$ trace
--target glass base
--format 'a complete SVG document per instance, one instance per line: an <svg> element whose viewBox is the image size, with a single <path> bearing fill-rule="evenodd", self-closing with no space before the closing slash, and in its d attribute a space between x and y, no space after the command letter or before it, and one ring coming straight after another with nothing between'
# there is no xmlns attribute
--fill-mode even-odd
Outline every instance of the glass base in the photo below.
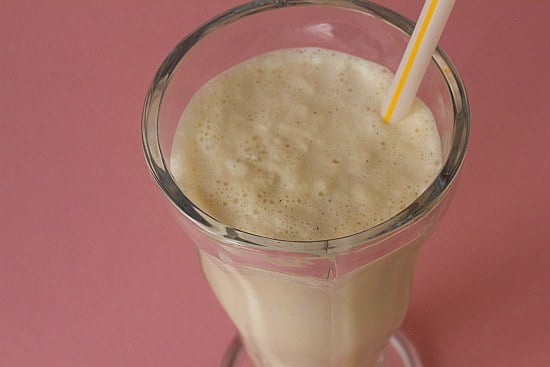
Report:
<svg viewBox="0 0 550 367"><path fill-rule="evenodd" d="M389 345L385 353L383 361L379 367L421 367L423 366L415 347L406 335L400 331L397 331L390 339ZM243 348L237 335L233 340L228 347L221 363L221 367L254 367Z"/></svg>

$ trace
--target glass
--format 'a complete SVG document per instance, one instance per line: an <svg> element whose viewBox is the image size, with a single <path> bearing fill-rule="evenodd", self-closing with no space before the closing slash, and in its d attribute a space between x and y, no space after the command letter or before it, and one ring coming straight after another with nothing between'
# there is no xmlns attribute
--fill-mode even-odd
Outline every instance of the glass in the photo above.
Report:
<svg viewBox="0 0 550 367"><path fill-rule="evenodd" d="M341 51L374 61L396 71L414 24L398 14L368 1L324 0L292 1L254 1L227 11L197 29L180 42L160 67L148 92L143 112L142 138L146 159L155 180L175 210L176 218L197 247L203 271L212 289L239 331L239 338L231 344L221 366L294 367L328 367L421 366L414 348L398 330L408 307L409 292L417 256L423 242L432 231L448 206L456 178L465 154L469 135L469 108L464 87L452 63L440 48L436 51L418 94L433 112L441 138L444 163L439 175L415 201L395 216L376 226L347 237L317 241L286 241L254 235L220 223L193 204L177 186L171 174L169 161L174 133L186 104L203 84L224 70L255 55L282 48L321 47ZM239 351L241 342L247 357Z"/></svg>

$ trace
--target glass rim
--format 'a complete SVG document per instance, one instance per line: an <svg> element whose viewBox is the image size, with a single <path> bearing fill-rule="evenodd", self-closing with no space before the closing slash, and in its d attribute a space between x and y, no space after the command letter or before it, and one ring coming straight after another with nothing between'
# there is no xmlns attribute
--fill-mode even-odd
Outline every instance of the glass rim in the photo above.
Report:
<svg viewBox="0 0 550 367"><path fill-rule="evenodd" d="M199 208L181 191L171 174L162 151L158 130L158 119L164 93L179 63L200 39L223 26L256 13L302 5L311 5L337 7L346 10L354 10L376 17L410 36L414 28L414 22L391 10L367 0L358 1L350 0L260 0L250 2L230 9L208 21L187 35L170 53L161 65L148 90L142 112L142 143L146 160L151 173L161 190L178 211L189 219L207 235L217 241L240 247L246 247L255 249L316 254L334 254L373 244L406 228L420 220L430 213L445 196L455 179L462 165L467 148L470 131L470 113L468 100L463 82L451 60L441 48L437 47L432 59L442 76L450 93L454 115L454 123L449 152L438 175L419 197L404 209L390 218L374 226L353 234L337 238L305 241L276 239L251 233L223 224Z"/></svg>

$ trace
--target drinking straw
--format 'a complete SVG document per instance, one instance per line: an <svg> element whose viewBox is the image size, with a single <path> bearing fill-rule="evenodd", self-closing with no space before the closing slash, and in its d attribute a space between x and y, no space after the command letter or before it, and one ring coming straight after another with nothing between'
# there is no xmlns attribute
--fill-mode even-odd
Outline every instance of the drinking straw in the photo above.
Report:
<svg viewBox="0 0 550 367"><path fill-rule="evenodd" d="M404 118L407 114L426 71L432 56L440 38L455 1L456 0L427 0L423 7L419 18L394 78L385 98L382 105L381 114L386 123L398 121Z"/></svg>

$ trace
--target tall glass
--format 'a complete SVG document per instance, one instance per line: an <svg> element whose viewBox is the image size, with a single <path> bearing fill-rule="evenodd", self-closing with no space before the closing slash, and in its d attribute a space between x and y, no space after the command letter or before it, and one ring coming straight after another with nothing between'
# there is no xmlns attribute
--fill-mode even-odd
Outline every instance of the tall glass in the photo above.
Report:
<svg viewBox="0 0 550 367"><path fill-rule="evenodd" d="M319 241L287 241L259 236L220 223L191 202L176 184L171 174L170 157L174 133L184 109L192 96L205 82L226 69L255 55L282 48L321 47L346 52L381 64L396 71L414 24L397 13L367 1L328 0L264 1L252 2L227 11L202 26L181 41L162 64L153 81L145 101L142 130L144 150L152 175L171 204L182 227L196 245L203 271L213 291L236 326L246 353L239 353L239 340L232 344L222 364L227 366L286 367L371 367L384 365L421 366L413 347L397 330L405 316L416 258L422 244L440 219L449 203L452 189L465 154L469 133L469 107L463 85L453 65L441 49L436 51L418 94L433 112L440 135L444 161L440 173L423 193L405 209L383 223L350 236ZM383 358L388 342L398 354L396 362Z"/></svg>

